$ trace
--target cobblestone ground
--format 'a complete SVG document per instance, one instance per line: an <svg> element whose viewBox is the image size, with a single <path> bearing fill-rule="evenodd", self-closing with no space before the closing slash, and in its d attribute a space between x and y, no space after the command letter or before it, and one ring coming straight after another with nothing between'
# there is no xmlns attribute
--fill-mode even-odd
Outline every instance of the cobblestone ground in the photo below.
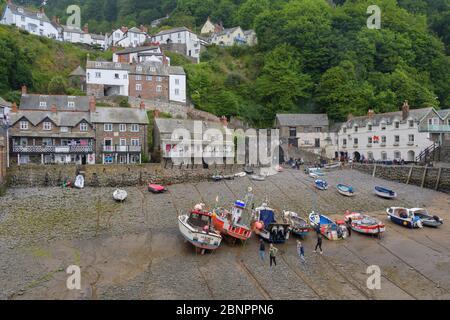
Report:
<svg viewBox="0 0 450 320"><path fill-rule="evenodd" d="M313 189L313 180L301 171L288 170L261 182L252 181L247 177L219 183L208 182L169 186L170 192L159 195L150 194L143 188L126 188L130 196L125 204L115 204L111 196L113 189L64 190L60 188L12 189L0 201L0 299L307 299L450 299L450 230L447 222L439 229L411 230L389 223L384 210L391 206L425 207L449 221L450 215L449 195L415 187L382 180L351 170L338 170L327 173L325 177L332 186L326 192ZM368 212L386 223L387 231L381 240L353 233L351 238L336 242L324 241L324 255L314 254L315 237L312 233L304 241L307 262L304 266L297 258L294 239L278 247L280 251L277 267L269 268L269 261L261 262L258 256L258 239L254 237L244 244L232 245L225 241L215 253L198 255L190 244L184 242L177 225L177 216L200 201L214 207L217 195L221 205L229 206L232 201L243 196L250 185L253 189L257 206L266 200L279 212L285 208L306 216L312 209L340 219L346 209ZM82 288L78 291L69 291L66 287L68 265L79 265L82 271ZM367 289L367 268L371 265L379 265L382 271L381 290ZM398 191L398 199L393 201L380 199L372 194L375 184L391 187ZM357 197L345 198L337 193L335 187L337 183L351 184L356 188Z"/></svg>

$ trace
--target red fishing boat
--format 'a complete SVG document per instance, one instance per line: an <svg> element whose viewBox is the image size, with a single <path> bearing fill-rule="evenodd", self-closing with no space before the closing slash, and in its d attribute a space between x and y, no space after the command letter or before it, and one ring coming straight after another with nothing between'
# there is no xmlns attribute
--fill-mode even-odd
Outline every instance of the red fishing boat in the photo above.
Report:
<svg viewBox="0 0 450 320"><path fill-rule="evenodd" d="M251 237L252 231L251 225L252 221L252 214L250 206L253 199L252 190L250 187L244 201L239 200L235 201L231 211L219 207L212 210L212 216L214 227L222 234L237 239L245 241Z"/></svg>

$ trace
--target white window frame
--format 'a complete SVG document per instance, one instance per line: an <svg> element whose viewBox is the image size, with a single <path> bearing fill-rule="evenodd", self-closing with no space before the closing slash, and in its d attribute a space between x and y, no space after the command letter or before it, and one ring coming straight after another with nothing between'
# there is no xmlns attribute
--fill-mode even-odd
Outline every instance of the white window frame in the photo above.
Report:
<svg viewBox="0 0 450 320"><path fill-rule="evenodd" d="M64 126L62 127L60 127L60 131L61 133L65 133L69 132L69 128Z"/></svg>
<svg viewBox="0 0 450 320"><path fill-rule="evenodd" d="M51 131L52 129L52 123L48 121L45 121L43 124L43 130L47 131Z"/></svg>
<svg viewBox="0 0 450 320"><path fill-rule="evenodd" d="M39 105L42 109L42 107L47 107L47 102L45 101L40 101Z"/></svg>
<svg viewBox="0 0 450 320"><path fill-rule="evenodd" d="M162 87L163 86L160 85L156 86L156 92L162 92Z"/></svg>
<svg viewBox="0 0 450 320"><path fill-rule="evenodd" d="M127 130L127 125L125 124L119 124L119 132L126 132Z"/></svg>
<svg viewBox="0 0 450 320"><path fill-rule="evenodd" d="M29 125L28 121L20 121L20 130L27 130L29 129Z"/></svg>
<svg viewBox="0 0 450 320"><path fill-rule="evenodd" d="M104 131L107 132L112 132L113 130L113 125L110 123L105 123L104 126Z"/></svg>
<svg viewBox="0 0 450 320"><path fill-rule="evenodd" d="M131 124L130 128L130 132L137 132L141 131L139 129L139 124Z"/></svg>
<svg viewBox="0 0 450 320"><path fill-rule="evenodd" d="M134 138L132 139L131 140L131 144L129 145L134 146L140 146L140 139Z"/></svg>
<svg viewBox="0 0 450 320"><path fill-rule="evenodd" d="M80 132L87 132L88 130L88 124L86 122L82 122L81 124L80 122Z"/></svg>
<svg viewBox="0 0 450 320"><path fill-rule="evenodd" d="M137 91L142 91L142 84L136 84L135 89Z"/></svg>

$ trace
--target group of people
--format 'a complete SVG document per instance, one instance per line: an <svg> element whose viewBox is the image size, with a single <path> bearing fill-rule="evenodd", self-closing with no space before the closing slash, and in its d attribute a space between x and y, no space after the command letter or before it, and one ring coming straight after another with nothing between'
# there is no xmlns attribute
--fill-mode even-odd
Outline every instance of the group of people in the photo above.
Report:
<svg viewBox="0 0 450 320"><path fill-rule="evenodd" d="M295 169L299 170L301 165L305 164L304 163L304 162L303 158L297 159L290 158L288 162L286 163L289 165L294 169Z"/></svg>

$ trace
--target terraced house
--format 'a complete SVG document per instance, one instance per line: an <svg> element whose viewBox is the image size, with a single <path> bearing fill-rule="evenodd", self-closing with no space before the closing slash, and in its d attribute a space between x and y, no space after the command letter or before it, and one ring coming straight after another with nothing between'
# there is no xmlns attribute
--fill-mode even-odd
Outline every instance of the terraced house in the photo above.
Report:
<svg viewBox="0 0 450 320"><path fill-rule="evenodd" d="M23 165L32 163L39 164L95 164L95 151L94 144L95 135L91 117L90 109L95 109L95 101L86 97L54 96L27 94L24 87L19 108L13 104L10 116L10 128L9 133L11 146L10 151L11 155L10 160L11 164Z"/></svg>
<svg viewBox="0 0 450 320"><path fill-rule="evenodd" d="M8 127L7 129L8 121L8 116L10 104L3 100L0 96L0 188L3 183L6 172L7 165L8 159Z"/></svg>

